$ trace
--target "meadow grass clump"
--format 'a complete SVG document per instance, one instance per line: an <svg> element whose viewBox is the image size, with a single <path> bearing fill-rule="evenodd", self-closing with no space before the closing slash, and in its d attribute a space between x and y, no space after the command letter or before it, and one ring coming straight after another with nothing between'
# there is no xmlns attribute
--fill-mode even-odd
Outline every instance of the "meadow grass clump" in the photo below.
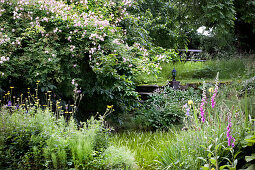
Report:
<svg viewBox="0 0 255 170"><path fill-rule="evenodd" d="M110 143L117 147L125 147L127 148L134 153L134 156L138 167L141 169L147 170L152 169L156 169L159 165L157 161L156 160L158 159L158 155L163 152L166 148L167 144L174 138L172 134L165 131L157 131L153 132L149 131L148 132L138 131L125 131L125 132L113 134L110 139Z"/></svg>
<svg viewBox="0 0 255 170"><path fill-rule="evenodd" d="M112 169L118 168L121 169L136 169L136 167L134 155L127 147L122 147L124 146L118 147L114 146L110 146L103 152L104 164L105 164L107 168Z"/></svg>

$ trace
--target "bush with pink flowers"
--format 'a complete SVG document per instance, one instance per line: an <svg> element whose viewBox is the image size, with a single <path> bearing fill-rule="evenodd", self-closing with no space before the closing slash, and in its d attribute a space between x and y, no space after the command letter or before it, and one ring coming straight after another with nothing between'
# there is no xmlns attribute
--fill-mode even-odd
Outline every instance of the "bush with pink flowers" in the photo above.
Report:
<svg viewBox="0 0 255 170"><path fill-rule="evenodd" d="M0 3L1 14L0 23L0 33L1 41L0 47L1 53L0 74L1 72L0 80L2 88L5 89L11 84L20 88L34 85L37 80L41 81L41 91L53 90L64 99L69 100L72 95L75 85L84 95L82 111L99 111L107 104L113 104L120 109L124 110L132 107L137 96L134 83L135 75L142 72L157 73L159 70L159 63L162 59L169 60L177 54L173 51L166 51L160 48L151 51L146 49L137 42L130 46L125 42L125 31L118 25L123 19L129 15L125 7L132 5L131 1L91 0L87 1L78 0L74 1L42 0L2 0Z"/></svg>

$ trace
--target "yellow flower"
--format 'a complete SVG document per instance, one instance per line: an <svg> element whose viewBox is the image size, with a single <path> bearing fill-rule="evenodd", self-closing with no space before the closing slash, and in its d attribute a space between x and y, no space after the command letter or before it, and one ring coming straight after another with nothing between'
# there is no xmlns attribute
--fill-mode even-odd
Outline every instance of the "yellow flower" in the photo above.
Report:
<svg viewBox="0 0 255 170"><path fill-rule="evenodd" d="M188 100L188 105L192 105L193 103L193 101L192 100Z"/></svg>
<svg viewBox="0 0 255 170"><path fill-rule="evenodd" d="M39 81L41 80L37 80L37 83L41 82Z"/></svg>
<svg viewBox="0 0 255 170"><path fill-rule="evenodd" d="M111 105L107 105L107 108L110 109L114 106L113 105L109 106Z"/></svg>
<svg viewBox="0 0 255 170"><path fill-rule="evenodd" d="M213 170L215 170L215 168L210 169Z"/></svg>
<svg viewBox="0 0 255 170"><path fill-rule="evenodd" d="M12 86L9 88L13 89L15 87Z"/></svg>
<svg viewBox="0 0 255 170"><path fill-rule="evenodd" d="M213 93L214 89L213 88L209 88L208 92L209 91L211 93Z"/></svg>

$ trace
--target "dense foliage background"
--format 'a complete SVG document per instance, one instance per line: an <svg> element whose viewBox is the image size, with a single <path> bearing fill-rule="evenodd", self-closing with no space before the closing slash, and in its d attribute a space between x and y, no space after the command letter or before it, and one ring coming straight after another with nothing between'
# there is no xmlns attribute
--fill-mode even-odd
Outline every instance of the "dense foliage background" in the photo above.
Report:
<svg viewBox="0 0 255 170"><path fill-rule="evenodd" d="M254 106L255 94L255 62L254 58L255 36L255 0L121 0L0 0L0 7L0 167L4 169L155 169L243 169L255 167L254 145L255 141ZM195 48L204 50L197 60L179 60L179 50ZM136 85L149 83L157 84L154 94L145 92L147 101L139 101L140 97L136 91ZM170 80L173 67L178 71L176 79L182 81L179 91L165 85ZM121 130L133 130L122 133Z"/></svg>
<svg viewBox="0 0 255 170"><path fill-rule="evenodd" d="M107 104L116 106L117 113L129 110L136 107L138 95L135 91L135 78L143 72L156 75L160 70L159 63L177 59L177 54L173 49L186 48L195 48L202 49L211 54L217 54L225 52L246 51L248 52L254 50L254 18L255 0L242 0L220 1L213 0L207 1L202 0L196 1L177 0L173 1L157 0L119 1L109 0L105 1L99 0L84 1L80 0L68 0L64 1L58 0L1 0L0 5L0 57L0 91L6 90L10 85L18 87L17 91L21 91L28 87L35 87L36 81L40 81L40 91L45 92L53 90L55 99L61 98L66 103L72 103L74 94L81 93L81 102L79 109L82 113L102 112ZM196 32L199 27L209 31L208 35ZM83 118L88 117L83 114Z"/></svg>

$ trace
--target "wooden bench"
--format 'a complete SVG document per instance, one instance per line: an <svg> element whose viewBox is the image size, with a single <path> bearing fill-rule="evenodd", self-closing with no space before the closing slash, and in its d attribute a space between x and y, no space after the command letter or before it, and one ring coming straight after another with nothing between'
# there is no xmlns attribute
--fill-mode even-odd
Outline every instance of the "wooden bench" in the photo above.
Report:
<svg viewBox="0 0 255 170"><path fill-rule="evenodd" d="M205 59L201 59L200 54L202 51L203 50L191 49L177 49L177 51L179 51L180 60L182 63L182 61L186 62L187 61L198 61L202 62L206 61Z"/></svg>

